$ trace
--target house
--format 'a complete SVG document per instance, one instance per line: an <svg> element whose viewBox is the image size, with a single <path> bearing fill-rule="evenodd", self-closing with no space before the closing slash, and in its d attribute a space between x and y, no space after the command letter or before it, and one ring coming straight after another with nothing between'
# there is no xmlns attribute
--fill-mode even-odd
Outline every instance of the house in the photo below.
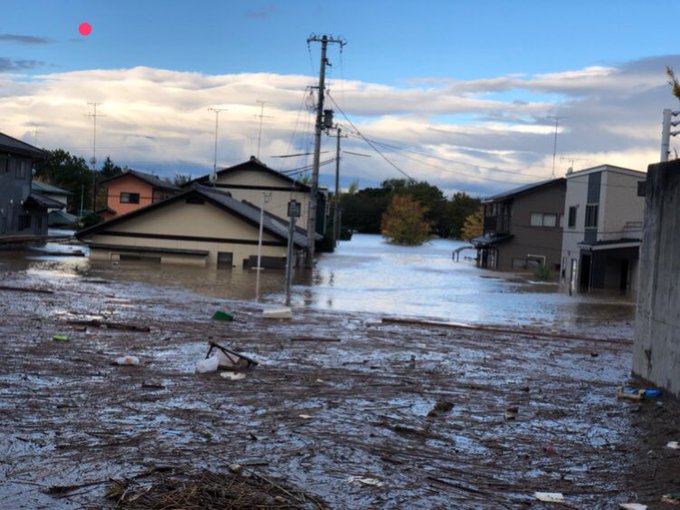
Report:
<svg viewBox="0 0 680 510"><path fill-rule="evenodd" d="M527 185L487 198L482 202L484 211L483 235L472 239L471 242L477 250L477 262L479 267L502 270L524 270L543 266L559 272L562 235L562 217L566 184L564 178L557 178Z"/></svg>
<svg viewBox="0 0 680 510"><path fill-rule="evenodd" d="M44 158L45 154L42 150L0 132L0 237L19 241L47 235L47 208L62 208L62 204L32 189L33 169L34 162Z"/></svg>
<svg viewBox="0 0 680 510"><path fill-rule="evenodd" d="M179 188L153 175L133 170L127 169L123 173L101 182L107 189L107 205L105 210L97 211L106 221L115 217L164 200L179 192Z"/></svg>
<svg viewBox="0 0 680 510"><path fill-rule="evenodd" d="M209 174L192 181L200 184L211 185L218 189L228 191L235 198L239 200L245 200L258 207L262 206L264 194L265 199L264 210L281 218L286 218L288 201L295 199L302 204L301 217L297 219L297 224L306 229L309 215L311 188L305 184L284 174L272 169L251 155L249 160L243 163L217 171L215 180L212 184ZM317 216L316 227L317 233L323 235L325 231L326 219L326 196L322 191L317 196Z"/></svg>
<svg viewBox="0 0 680 510"><path fill-rule="evenodd" d="M75 236L90 246L92 259L110 261L143 260L164 263L189 264L216 268L249 267L255 265L259 239L260 209L237 199L228 192L215 188L195 183L184 192L167 199L80 231ZM275 216L267 214L263 216L262 267L284 267L287 249L289 223ZM294 246L298 249L304 249L307 245L306 232L297 230L294 234Z"/></svg>
<svg viewBox="0 0 680 510"><path fill-rule="evenodd" d="M53 228L75 228L79 221L78 217L67 212L68 202L69 198L73 196L72 192L54 186L37 180L33 180L31 187L33 191L37 192L59 203L61 207L48 207L48 227Z"/></svg>
<svg viewBox="0 0 680 510"><path fill-rule="evenodd" d="M646 173L610 165L602 165L567 174L564 207L565 224L562 245L562 262L561 283L569 292L602 289L616 290L625 293L634 292L637 285L637 272L644 214L644 187Z"/></svg>

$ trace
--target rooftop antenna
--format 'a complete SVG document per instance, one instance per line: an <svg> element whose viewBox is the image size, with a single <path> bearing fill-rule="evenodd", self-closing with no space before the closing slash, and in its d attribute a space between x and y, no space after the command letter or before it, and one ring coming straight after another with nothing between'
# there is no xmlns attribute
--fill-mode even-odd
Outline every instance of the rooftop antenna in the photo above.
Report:
<svg viewBox="0 0 680 510"><path fill-rule="evenodd" d="M271 116L263 116L264 109L264 105L269 103L271 103L267 101L257 100L256 101L261 107L259 115L256 115L256 117L259 117L259 128L257 148L257 156L256 156L259 161L260 157L260 150L262 130L262 122L263 118L268 117L266 118L271 118Z"/></svg>
<svg viewBox="0 0 680 510"><path fill-rule="evenodd" d="M96 208L96 196L97 192L96 173L96 137L97 117L102 115L97 113L97 107L102 103L92 102L88 102L87 104L92 107L92 113L86 114L93 119L93 150L92 157L90 161L93 175L92 203L92 211L94 212Z"/></svg>
<svg viewBox="0 0 680 510"><path fill-rule="evenodd" d="M557 143L558 127L560 119L564 119L567 117L561 116L553 115L547 117L547 118L556 120L555 121L554 146L553 154L552 169L551 177L555 177L555 163Z"/></svg>
<svg viewBox="0 0 680 510"><path fill-rule="evenodd" d="M223 111L227 111L227 109L223 108L209 107L208 110L215 113L214 153L214 158L213 171L209 178L210 182L214 185L217 179L216 165L217 157L218 125L219 127L219 114Z"/></svg>

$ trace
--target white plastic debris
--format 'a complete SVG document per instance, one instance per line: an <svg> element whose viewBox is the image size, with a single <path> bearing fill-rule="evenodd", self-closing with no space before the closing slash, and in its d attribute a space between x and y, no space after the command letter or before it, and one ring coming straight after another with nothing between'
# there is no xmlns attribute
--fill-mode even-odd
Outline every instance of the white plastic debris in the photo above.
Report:
<svg viewBox="0 0 680 510"><path fill-rule="evenodd" d="M291 308L285 307L280 308L264 309L263 312L263 317L271 319L292 319L292 312Z"/></svg>
<svg viewBox="0 0 680 510"><path fill-rule="evenodd" d="M312 416L310 415L304 414L300 414L299 417L306 420L312 419Z"/></svg>
<svg viewBox="0 0 680 510"><path fill-rule="evenodd" d="M117 358L116 358L115 362L117 365L126 366L135 366L140 364L140 359L136 356L127 355Z"/></svg>
<svg viewBox="0 0 680 510"><path fill-rule="evenodd" d="M348 481L351 483L359 483L379 487L383 487L384 483L382 481L369 477L365 477L351 476Z"/></svg>
<svg viewBox="0 0 680 510"><path fill-rule="evenodd" d="M648 508L647 505L636 503L619 503L619 509L622 510L645 510Z"/></svg>
<svg viewBox="0 0 680 510"><path fill-rule="evenodd" d="M220 375L222 378L234 381L239 380L245 379L246 375L242 373L228 372L222 372Z"/></svg>
<svg viewBox="0 0 680 510"><path fill-rule="evenodd" d="M535 492L534 497L539 500L545 502L550 502L559 503L564 502L564 497L562 493L544 492Z"/></svg>
<svg viewBox="0 0 680 510"><path fill-rule="evenodd" d="M666 444L667 447L673 449L680 449L680 442L676 441L672 441Z"/></svg>
<svg viewBox="0 0 680 510"><path fill-rule="evenodd" d="M217 356L210 356L209 358L203 359L199 361L196 365L195 371L198 373L203 373L212 372L217 370L219 365L219 360Z"/></svg>

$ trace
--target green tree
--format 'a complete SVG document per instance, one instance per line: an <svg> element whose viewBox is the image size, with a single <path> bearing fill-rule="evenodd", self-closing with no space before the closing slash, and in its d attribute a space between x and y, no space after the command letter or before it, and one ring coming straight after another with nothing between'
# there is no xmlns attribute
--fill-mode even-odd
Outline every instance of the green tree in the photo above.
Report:
<svg viewBox="0 0 680 510"><path fill-rule="evenodd" d="M466 219L480 208L481 203L479 198L473 198L464 192L456 192L449 203L448 216L450 223L450 228L447 235L456 239L462 239L461 233Z"/></svg>
<svg viewBox="0 0 680 510"><path fill-rule="evenodd" d="M47 150L47 158L35 164L36 177L43 181L54 185L73 193L73 197L70 202L68 211L75 214L80 214L81 200L83 209L87 210L92 208L92 197L93 175L84 158L71 155L68 151L61 149Z"/></svg>
<svg viewBox="0 0 680 510"><path fill-rule="evenodd" d="M426 210L416 199L407 195L398 194L394 194L386 211L383 215L381 221L381 234L389 240L389 242L396 244L414 246L421 244L430 238L430 224L425 220Z"/></svg>
<svg viewBox="0 0 680 510"><path fill-rule="evenodd" d="M460 238L466 241L470 241L472 238L483 235L483 208L479 207L475 212L466 217L462 228Z"/></svg>

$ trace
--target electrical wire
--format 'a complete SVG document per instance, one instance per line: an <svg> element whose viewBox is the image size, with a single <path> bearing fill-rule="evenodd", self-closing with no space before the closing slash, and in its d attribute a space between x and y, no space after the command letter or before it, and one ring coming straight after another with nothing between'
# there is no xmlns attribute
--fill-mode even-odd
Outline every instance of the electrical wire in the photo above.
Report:
<svg viewBox="0 0 680 510"><path fill-rule="evenodd" d="M360 130L356 127L345 113L339 106L330 93L327 93L327 96L338 110L352 127L371 148L382 158L391 166L407 178L410 182L417 182L412 177L400 168L394 163L367 138L362 134Z"/></svg>

